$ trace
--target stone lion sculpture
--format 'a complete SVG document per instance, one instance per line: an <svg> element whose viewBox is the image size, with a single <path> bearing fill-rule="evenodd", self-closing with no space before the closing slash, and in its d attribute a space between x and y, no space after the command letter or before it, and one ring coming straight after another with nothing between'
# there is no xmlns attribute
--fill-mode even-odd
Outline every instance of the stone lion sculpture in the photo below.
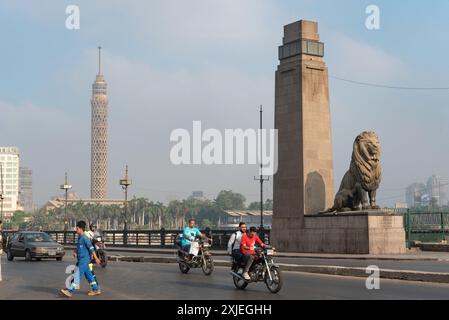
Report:
<svg viewBox="0 0 449 320"><path fill-rule="evenodd" d="M381 149L378 137L375 132L363 132L355 139L350 167L343 178L338 192L335 197L334 206L328 212L336 212L355 211L360 210L360 204L363 210L370 209L380 209L376 204L376 193L381 181L381 165L380 163ZM369 198L368 204L367 193Z"/></svg>

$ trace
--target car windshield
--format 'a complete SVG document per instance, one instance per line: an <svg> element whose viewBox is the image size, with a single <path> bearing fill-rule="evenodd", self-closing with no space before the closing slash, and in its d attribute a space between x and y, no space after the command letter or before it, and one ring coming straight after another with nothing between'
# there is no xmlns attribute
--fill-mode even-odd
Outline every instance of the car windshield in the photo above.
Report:
<svg viewBox="0 0 449 320"><path fill-rule="evenodd" d="M53 240L48 234L44 233L34 233L30 234L26 234L25 237L27 242L53 242Z"/></svg>

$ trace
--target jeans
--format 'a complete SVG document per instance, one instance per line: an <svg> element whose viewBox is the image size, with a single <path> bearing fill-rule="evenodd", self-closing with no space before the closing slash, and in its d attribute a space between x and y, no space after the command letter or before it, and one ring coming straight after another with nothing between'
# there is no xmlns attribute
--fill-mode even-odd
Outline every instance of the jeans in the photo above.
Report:
<svg viewBox="0 0 449 320"><path fill-rule="evenodd" d="M232 256L236 261L236 262L240 264L242 260L243 255L240 249L234 249L236 250L232 250Z"/></svg>
<svg viewBox="0 0 449 320"><path fill-rule="evenodd" d="M255 259L255 255L248 254L244 254L242 258L242 259L245 264L245 266L244 273L248 273Z"/></svg>

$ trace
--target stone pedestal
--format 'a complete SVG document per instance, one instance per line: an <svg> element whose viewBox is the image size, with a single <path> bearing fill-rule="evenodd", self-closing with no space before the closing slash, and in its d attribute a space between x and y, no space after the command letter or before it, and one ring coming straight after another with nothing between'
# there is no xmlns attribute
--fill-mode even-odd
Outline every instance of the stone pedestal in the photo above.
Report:
<svg viewBox="0 0 449 320"><path fill-rule="evenodd" d="M305 215L302 227L298 225L298 219L279 219L276 228L271 231L272 244L279 250L285 252L318 253L353 254L401 254L406 252L405 235L402 215L386 213L382 211L373 210L347 213L318 215Z"/></svg>

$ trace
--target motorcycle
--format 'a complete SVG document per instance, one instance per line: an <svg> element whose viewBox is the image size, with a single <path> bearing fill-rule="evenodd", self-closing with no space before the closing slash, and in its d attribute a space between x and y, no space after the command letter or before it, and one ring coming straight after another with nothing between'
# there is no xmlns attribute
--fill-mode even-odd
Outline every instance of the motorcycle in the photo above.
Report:
<svg viewBox="0 0 449 320"><path fill-rule="evenodd" d="M180 247L177 252L177 261L179 265L179 268L182 273L187 274L191 268L202 268L203 273L207 276L211 275L214 269L214 263L211 251L211 241L207 240L201 240L199 241L193 241L190 248L197 248L192 250L197 252L192 253L181 249Z"/></svg>
<svg viewBox="0 0 449 320"><path fill-rule="evenodd" d="M278 293L281 289L283 284L281 271L279 267L274 263L273 258L275 252L274 248L267 246L256 248L256 258L249 271L250 280L246 280L243 276L244 266L241 261L237 261L233 256L232 261L232 269L230 273L233 277L234 286L238 289L243 290L251 283L264 282L271 293Z"/></svg>
<svg viewBox="0 0 449 320"><path fill-rule="evenodd" d="M100 264L102 268L106 268L108 260L106 250L105 252L106 247L101 236L94 238L93 244L95 248L95 252L101 263Z"/></svg>

